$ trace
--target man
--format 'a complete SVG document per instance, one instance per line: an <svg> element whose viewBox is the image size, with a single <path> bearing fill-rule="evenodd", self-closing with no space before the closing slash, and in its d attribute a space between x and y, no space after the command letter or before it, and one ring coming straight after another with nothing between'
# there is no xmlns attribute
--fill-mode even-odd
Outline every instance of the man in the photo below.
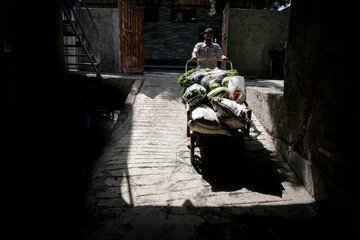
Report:
<svg viewBox="0 0 360 240"><path fill-rule="evenodd" d="M204 32L204 42L200 42L196 44L193 50L192 55L191 61L196 62L198 62L198 66L202 68L209 68L213 69L218 66L217 65L217 61L221 60L222 61L226 61L230 60L224 55L222 50L219 44L215 43L213 43L214 34L214 30L211 28L207 28Z"/></svg>

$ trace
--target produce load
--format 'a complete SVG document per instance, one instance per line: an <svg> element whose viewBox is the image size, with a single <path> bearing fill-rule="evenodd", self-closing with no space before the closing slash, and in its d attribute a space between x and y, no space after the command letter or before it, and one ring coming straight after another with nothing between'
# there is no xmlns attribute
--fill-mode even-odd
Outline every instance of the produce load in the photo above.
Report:
<svg viewBox="0 0 360 240"><path fill-rule="evenodd" d="M181 95L182 97L184 94L186 89L195 83L196 83L200 84L202 79L207 76L210 75L216 79L217 75L213 74L219 71L218 67L212 70L207 68L194 68L179 76L178 81L178 85L182 88ZM237 71L238 70L232 69L234 70L220 70L225 72L226 74L225 78L226 77L238 76L239 75ZM212 79L208 78L209 80L208 89L206 90L209 90L210 80L214 80ZM221 82L220 77L219 79L220 84ZM208 82L204 82L205 85ZM184 105L186 102L183 101Z"/></svg>
<svg viewBox="0 0 360 240"><path fill-rule="evenodd" d="M188 123L191 130L202 133L213 134L221 134L228 135L230 129L240 129L251 121L247 116L247 108L244 103L246 99L246 95L245 80L243 76L239 76L238 71L234 69L230 70L222 70L218 68L212 69L194 68L179 76L178 83L182 89L181 94L183 103L188 104L191 108L191 118Z"/></svg>

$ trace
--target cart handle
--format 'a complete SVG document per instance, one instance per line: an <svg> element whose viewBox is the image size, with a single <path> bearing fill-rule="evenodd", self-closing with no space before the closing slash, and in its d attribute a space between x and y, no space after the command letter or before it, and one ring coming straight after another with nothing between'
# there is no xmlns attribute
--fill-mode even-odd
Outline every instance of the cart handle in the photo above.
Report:
<svg viewBox="0 0 360 240"><path fill-rule="evenodd" d="M191 62L191 59L190 59L186 61L185 70L185 74L187 71L187 67L189 62ZM233 70L233 65L231 61L227 61L225 62L229 62L231 67L231 70ZM221 62L222 62L224 61L218 60L216 61ZM197 68L199 68L199 64L198 66L197 64ZM200 58L203 59L205 58ZM198 62L196 63L198 64ZM199 59L198 60L199 62Z"/></svg>

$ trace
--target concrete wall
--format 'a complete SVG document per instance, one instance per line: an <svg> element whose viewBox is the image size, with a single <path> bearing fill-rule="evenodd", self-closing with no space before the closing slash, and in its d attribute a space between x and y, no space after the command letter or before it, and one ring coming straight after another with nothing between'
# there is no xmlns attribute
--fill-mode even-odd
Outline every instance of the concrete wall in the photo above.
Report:
<svg viewBox="0 0 360 240"><path fill-rule="evenodd" d="M116 73L120 72L119 60L120 58L119 20L119 15L118 8L89 8L90 12L93 18L99 33L98 37L98 41L94 30L93 29L93 25L85 9L83 9L83 25L93 49L97 49L100 51L98 53L100 57L101 68L101 72Z"/></svg>
<svg viewBox="0 0 360 240"><path fill-rule="evenodd" d="M328 4L326 0L307 1L293 0L292 2L289 26L289 33L285 65L284 96L279 95L275 98L268 96L267 105L272 122L272 129L278 149L286 159L307 188L315 197L321 207L327 211L329 215L342 215L341 221L350 220L342 217L356 217L350 224L359 224L359 200L355 193L358 188L358 172L359 162L357 158L357 125L358 119L354 113L354 97L358 95L354 86L360 77L352 57L359 48L358 42L354 37L350 23L355 22L355 12L350 10L341 18L333 18L338 13L336 6Z"/></svg>
<svg viewBox="0 0 360 240"><path fill-rule="evenodd" d="M276 11L248 9L230 8L229 13L228 38L227 49L227 54L236 69L243 75L247 76L270 77L270 60L269 49L277 47L283 42L287 41L288 33L289 11L280 12Z"/></svg>
<svg viewBox="0 0 360 240"><path fill-rule="evenodd" d="M209 8L197 7L197 23L171 23L171 8L165 6L159 8L159 21L155 22L145 22L144 27L145 63L152 64L178 65L185 66L186 61L191 58L191 53L195 45L198 41L199 33L199 29L211 26L211 27L219 29L219 37L221 34L222 15L214 16L209 16ZM191 9L185 7L183 9Z"/></svg>

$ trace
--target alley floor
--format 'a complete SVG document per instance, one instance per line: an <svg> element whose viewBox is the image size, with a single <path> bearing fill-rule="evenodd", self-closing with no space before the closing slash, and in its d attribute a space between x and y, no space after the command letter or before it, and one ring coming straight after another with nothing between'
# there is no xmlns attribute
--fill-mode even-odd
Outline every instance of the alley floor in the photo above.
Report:
<svg viewBox="0 0 360 240"><path fill-rule="evenodd" d="M229 164L227 159L218 159L222 164L222 171L228 166L232 177L226 176L226 170L223 177L230 181L217 185L205 178L196 171L190 161L189 139L186 135L186 114L185 107L181 100L181 90L177 82L179 73L145 73L145 77L137 94L130 96L121 112L112 135L103 150L101 155L94 164L88 193L86 197L87 220L84 229L84 238L105 240L122 239L294 239L302 238L308 222L317 215L315 201L297 179L286 163L276 152L271 138L253 114L250 135L245 138L245 155L236 168Z"/></svg>

